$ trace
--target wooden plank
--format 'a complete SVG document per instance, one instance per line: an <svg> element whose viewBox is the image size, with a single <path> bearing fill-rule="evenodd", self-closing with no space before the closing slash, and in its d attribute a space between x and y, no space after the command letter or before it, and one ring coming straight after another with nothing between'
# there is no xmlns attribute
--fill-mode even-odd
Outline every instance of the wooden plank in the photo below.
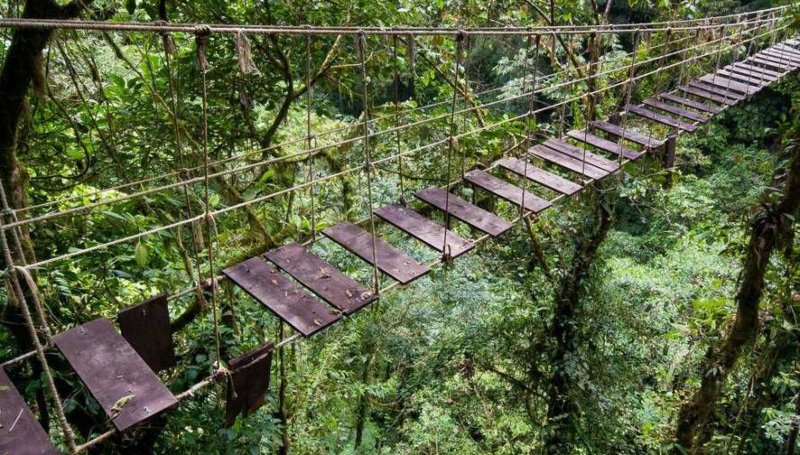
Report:
<svg viewBox="0 0 800 455"><path fill-rule="evenodd" d="M730 65L732 67L738 70L744 71L747 74L761 74L765 78L776 80L781 77L781 73L770 70L760 66L750 65L742 62L738 62Z"/></svg>
<svg viewBox="0 0 800 455"><path fill-rule="evenodd" d="M702 123L706 122L711 118L705 115L685 110L679 107L656 100L648 99L643 101L644 104L659 110L673 114L691 121L697 121Z"/></svg>
<svg viewBox="0 0 800 455"><path fill-rule="evenodd" d="M324 260L313 254L304 247L296 243L292 243L266 253L265 257L328 303L346 314L351 314L377 299L374 293Z"/></svg>
<svg viewBox="0 0 800 455"><path fill-rule="evenodd" d="M308 337L320 331L339 320L341 316L334 310L302 290L291 281L258 257L254 257L231 267L225 269L222 273L257 301L304 336Z"/></svg>
<svg viewBox="0 0 800 455"><path fill-rule="evenodd" d="M464 179L473 184L518 206L523 205L523 189L495 177L481 170L476 169L465 174ZM524 191L524 209L534 213L538 213L550 207L552 203L537 196L533 193L529 191Z"/></svg>
<svg viewBox="0 0 800 455"><path fill-rule="evenodd" d="M376 215L410 235L438 251L449 254L453 258L457 257L473 248L475 244L438 224L416 212L408 208L393 204L379 208L374 211ZM445 238L447 242L447 248L444 248Z"/></svg>
<svg viewBox="0 0 800 455"><path fill-rule="evenodd" d="M735 105L736 101L728 98L717 95L706 90L700 89L690 86L683 86L678 89L684 94L690 94L694 96L730 106Z"/></svg>
<svg viewBox="0 0 800 455"><path fill-rule="evenodd" d="M498 236L505 232L513 226L513 224L458 197L452 194L448 195L443 189L436 187L431 187L420 191L415 194L417 198L433 206L442 211L449 211L450 215L481 231L486 233L493 237Z"/></svg>
<svg viewBox="0 0 800 455"><path fill-rule="evenodd" d="M640 145L646 148L653 148L661 146L664 141L650 136L645 135L629 127L624 128L618 125L603 121L594 121L590 122L590 126L620 138L624 135L624 139Z"/></svg>
<svg viewBox="0 0 800 455"><path fill-rule="evenodd" d="M757 92L758 88L715 74L708 74L701 77L700 81L719 87L723 88L724 90L736 92L743 94L752 94Z"/></svg>
<svg viewBox="0 0 800 455"><path fill-rule="evenodd" d="M571 157L583 163L585 158L586 164L593 166L605 171L610 172L616 171L619 167L618 163L596 154L588 150L574 146L562 140L550 139L541 145Z"/></svg>
<svg viewBox="0 0 800 455"><path fill-rule="evenodd" d="M429 272L429 268L397 250L379 238L375 237L374 242L378 269L403 284L407 284ZM344 222L323 230L323 234L371 265L375 265L373 261L373 236L357 226L348 222Z"/></svg>
<svg viewBox="0 0 800 455"><path fill-rule="evenodd" d="M235 422L237 416L247 417L253 413L265 404L264 396L269 389L272 358L272 352L275 345L271 342L267 342L233 359L228 362L230 372L227 376L226 408L225 417L225 428L230 428Z"/></svg>
<svg viewBox="0 0 800 455"><path fill-rule="evenodd" d="M0 454L19 455L58 455L59 453L52 444L47 434L33 415L24 399L17 390L4 370L0 367Z"/></svg>
<svg viewBox="0 0 800 455"><path fill-rule="evenodd" d="M622 154L624 158L631 160L639 159L644 153L636 151L624 146L608 140L604 139L586 131L571 130L566 134L570 137L578 141L583 142L604 151L618 155Z"/></svg>
<svg viewBox="0 0 800 455"><path fill-rule="evenodd" d="M761 87L767 86L776 79L760 73L750 72L749 71L731 66L722 69L717 73L752 85L755 84Z"/></svg>
<svg viewBox="0 0 800 455"><path fill-rule="evenodd" d="M169 318L168 303L165 295L160 295L134 306L129 307L119 312L118 317L121 334L153 371L158 372L174 366L176 362L171 324Z"/></svg>
<svg viewBox="0 0 800 455"><path fill-rule="evenodd" d="M178 401L137 353L113 327L109 320L100 318L54 336L53 341L108 416L118 431L123 431L177 405Z"/></svg>
<svg viewBox="0 0 800 455"><path fill-rule="evenodd" d="M684 97L678 96L672 93L663 93L657 96L661 99L664 99L670 101L690 107L694 109L712 114L719 114L721 111L721 109L711 105L689 99Z"/></svg>
<svg viewBox="0 0 800 455"><path fill-rule="evenodd" d="M530 148L530 154L574 172L593 179L600 179L611 173L593 166L587 162L585 163L581 160L562 153L547 147L537 145Z"/></svg>
<svg viewBox="0 0 800 455"><path fill-rule="evenodd" d="M744 61L757 66L763 66L769 69L774 70L778 70L782 73L792 70L791 66L775 62L763 57L759 54L757 54Z"/></svg>
<svg viewBox="0 0 800 455"><path fill-rule="evenodd" d="M664 115L656 113L650 110L631 105L627 105L626 108L627 111L644 118L653 121L675 128L690 132L696 131L696 125L686 123Z"/></svg>
<svg viewBox="0 0 800 455"><path fill-rule="evenodd" d="M511 157L507 157L499 160L495 163L503 168L508 170L560 193L568 195L573 195L582 189L581 185L541 169L526 161Z"/></svg>
<svg viewBox="0 0 800 455"><path fill-rule="evenodd" d="M713 93L719 96L724 97L737 102L741 101L745 99L745 95L735 92L726 90L725 88L716 85L710 84L700 81L693 81L689 83L689 86L709 92Z"/></svg>
<svg viewBox="0 0 800 455"><path fill-rule="evenodd" d="M796 60L800 60L800 50L794 48L790 46L787 46L783 44L777 44L771 48L769 48L778 53L784 52L784 55L788 55L796 59Z"/></svg>
<svg viewBox="0 0 800 455"><path fill-rule="evenodd" d="M776 59L781 62L791 65L795 67L800 66L800 56L795 55L791 52L782 51L779 49L769 49L762 52L762 54L766 54L768 56Z"/></svg>

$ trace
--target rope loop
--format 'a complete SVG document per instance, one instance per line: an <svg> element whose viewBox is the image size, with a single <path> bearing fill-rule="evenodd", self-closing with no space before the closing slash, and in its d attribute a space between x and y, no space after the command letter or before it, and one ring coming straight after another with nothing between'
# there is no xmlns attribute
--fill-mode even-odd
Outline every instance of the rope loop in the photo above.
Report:
<svg viewBox="0 0 800 455"><path fill-rule="evenodd" d="M467 34L466 33L463 29L464 28L459 28L456 34L456 41L459 42L463 42L465 39Z"/></svg>
<svg viewBox="0 0 800 455"><path fill-rule="evenodd" d="M211 34L211 28L207 25L197 25L194 29L196 48L196 59L198 68L204 71L209 68L209 64L205 54L206 45Z"/></svg>

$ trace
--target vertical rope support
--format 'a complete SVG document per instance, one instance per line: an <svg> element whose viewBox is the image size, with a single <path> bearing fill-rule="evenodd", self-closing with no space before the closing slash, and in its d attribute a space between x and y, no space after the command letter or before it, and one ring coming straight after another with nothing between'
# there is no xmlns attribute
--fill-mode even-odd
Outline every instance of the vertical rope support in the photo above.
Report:
<svg viewBox="0 0 800 455"><path fill-rule="evenodd" d="M625 108L621 114L620 121L622 129L622 134L620 142L624 141L627 128L627 118L628 112L626 107L630 105L633 88L635 84L634 78L635 74L636 60L639 45L640 35L640 30L638 29L634 31L633 38L633 48L628 75L628 81L626 85L625 102ZM618 157L620 166L621 165L623 157L621 152Z"/></svg>
<svg viewBox="0 0 800 455"><path fill-rule="evenodd" d="M561 103L559 110L559 118L558 135L559 137L563 136L565 117L566 103ZM562 70L565 74L567 78L569 78L568 67L565 71L564 67L558 61L556 52L557 46L557 38L555 33L552 34L552 57L556 63L558 63ZM564 52L569 52L566 48Z"/></svg>
<svg viewBox="0 0 800 455"><path fill-rule="evenodd" d="M680 88L683 97L686 98L687 96L684 83L685 79L685 67L688 66L686 63L679 65L679 70L678 85ZM680 54L680 60L683 62L686 62L686 48L691 46L684 46ZM700 40L700 31L699 29L695 32L694 45L696 45ZM692 52L692 59L694 56L694 52Z"/></svg>
<svg viewBox="0 0 800 455"><path fill-rule="evenodd" d="M443 261L448 262L452 259L447 242L447 236L450 225L449 198L450 198L452 154L457 148L457 124L455 120L455 115L458 97L459 73L461 65L462 50L465 34L462 30L459 30L455 37L454 75L453 86L453 93L450 116L449 127L449 134L446 173L445 200L445 226L442 249L443 253Z"/></svg>
<svg viewBox="0 0 800 455"><path fill-rule="evenodd" d="M373 203L373 168L372 161L369 128L369 85L370 81L367 73L366 60L366 35L363 31L359 31L357 38L357 47L363 86L363 110L362 114L363 136L363 140L365 156L365 162L364 166L368 185L367 189L369 208L369 217L371 230L373 273L373 284L375 295L379 295L380 291L379 270L376 249L376 236Z"/></svg>
<svg viewBox="0 0 800 455"><path fill-rule="evenodd" d="M404 205L406 204L404 179L403 170L403 158L400 154L401 143L400 128L400 95L399 97L400 84L398 52L398 35L393 33L393 67L394 105L395 151L398 155L398 172L400 195L400 202ZM408 39L414 39L410 35Z"/></svg>
<svg viewBox="0 0 800 455"><path fill-rule="evenodd" d="M724 24L720 29L720 36L717 44L716 59L713 76L712 75L712 80L715 84L716 80L717 72L719 69L723 47L723 43L725 40L726 27Z"/></svg>
<svg viewBox="0 0 800 455"><path fill-rule="evenodd" d="M462 119L462 130L467 132L467 124L469 115L468 111L470 102L469 87L469 79L468 68L472 41L472 37L469 33L465 32L465 37L464 50L465 54L464 59L464 72L465 88L463 96L464 102L464 111ZM466 171L466 148L462 147L458 150L461 156L461 178L463 181ZM476 115L479 114L476 107L475 111Z"/></svg>
<svg viewBox="0 0 800 455"><path fill-rule="evenodd" d="M665 40L664 49L659 59L658 64L660 68L664 68L666 61L666 55L669 55L672 36L672 31L671 27L668 27L665 32L664 38ZM654 89L654 96L659 99L662 83L663 85L663 72L659 71L657 74ZM652 139L653 135L654 122L648 122L648 137ZM681 69L685 65L680 65ZM644 57L649 57L649 54Z"/></svg>
<svg viewBox="0 0 800 455"><path fill-rule="evenodd" d="M756 21L758 25L753 33L747 48L743 61L747 61L751 57L754 50L755 42L760 35L763 27L762 15L760 11L756 17ZM753 77L753 68L750 64L748 71L747 79L748 85ZM759 76L758 81L760 85L763 81L763 78Z"/></svg>
<svg viewBox="0 0 800 455"><path fill-rule="evenodd" d="M307 148L310 151L313 147L313 136L311 120L312 114L312 103L313 95L312 91L311 58L311 34L307 34L305 38L306 58L306 126ZM315 153L309 152L307 157L308 161L308 176L311 211L311 224L312 240L316 242L316 207L315 203L314 162Z"/></svg>
<svg viewBox="0 0 800 455"><path fill-rule="evenodd" d="M531 79L531 84L529 100L529 108L526 118L524 147L523 158L524 156L523 175L520 179L522 184L521 186L523 190L521 199L520 212L520 225L525 221L525 198L527 190L527 185L525 179L527 179L528 161L527 154L533 144L532 131L532 123L536 122L535 105L535 96L537 85L537 67L539 55L539 49L540 39L539 35L529 34L528 36L525 54L526 61ZM529 54L531 46L535 46L532 60Z"/></svg>
<svg viewBox="0 0 800 455"><path fill-rule="evenodd" d="M202 143L204 160L204 216L208 241L207 249L209 268L211 292L213 325L214 330L216 357L215 368L221 368L221 356L217 301L217 291L214 261L214 248L212 234L215 228L210 211L210 160L208 146L208 107L207 84L207 71L209 67L205 54L205 48L211 33L209 26L198 26L195 30L195 37L198 67L200 72L201 82L201 89L203 133Z"/></svg>
<svg viewBox="0 0 800 455"><path fill-rule="evenodd" d="M55 408L56 415L68 446L71 453L77 453L78 449L75 440L75 435L67 420L61 399L56 387L54 379L45 355L45 350L38 337L35 324L22 288L19 279L20 274L30 279L28 286L34 299L34 305L41 323L43 332L48 344L51 344L51 334L41 300L39 300L38 289L35 282L25 268L16 265L6 236L4 216L0 215L0 243L2 243L3 256L7 267L8 277L11 287L9 291L14 293L21 310L39 362L45 375L45 380ZM3 213L11 211L3 189L2 194ZM23 251L19 250L20 257L24 258ZM4 185L0 179L0 189Z"/></svg>

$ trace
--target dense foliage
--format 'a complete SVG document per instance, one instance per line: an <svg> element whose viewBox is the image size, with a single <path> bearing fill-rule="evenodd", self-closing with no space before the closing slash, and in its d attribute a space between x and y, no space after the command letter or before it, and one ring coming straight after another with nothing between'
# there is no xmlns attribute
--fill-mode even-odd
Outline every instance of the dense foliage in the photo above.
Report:
<svg viewBox="0 0 800 455"><path fill-rule="evenodd" d="M379 302L310 339L289 344L275 354L271 390L262 410L223 429L224 381L202 391L150 423L99 447L97 453L349 453L372 454L663 453L673 450L679 409L701 384L708 349L724 340L737 306L735 300L754 216L779 201L799 127L800 86L793 74L679 140L677 169L665 172L658 154L646 157L544 214L402 289L384 294ZM183 292L222 268L291 241L305 241L339 221L366 219L372 207L413 198L413 191L460 177L461 172L521 147L530 128L541 139L615 113L624 102L626 85L589 98L580 95L625 79L632 57L644 60L659 46L682 48L666 40L712 40L713 36L656 33L634 40L631 33L605 37L597 44L600 75L594 82L560 87L592 61L592 44L585 36L558 41L544 37L536 60L526 37L475 35L464 43L462 67L453 81L457 44L451 36L367 37L363 55L354 36L212 35L204 50L210 66L203 86L192 33L177 33L168 39L156 33L64 30L52 35L36 62L11 150L23 170L18 191L30 209L22 218L75 207L76 213L34 225L29 232L31 262L88 248L202 213L206 200L202 182L84 210L90 204L204 174L204 94L206 90L208 149L216 173L254 162L250 168L212 180L208 202L212 211L263 198L263 202L215 216L211 230L201 221L50 264L36 274L55 333L101 316L113 319L119 310L157 294ZM578 2L491 2L435 0L316 2L99 1L87 2L81 16L99 20L250 24L485 26L635 22L723 14L767 7L767 2ZM800 411L797 312L800 307L800 246L791 235L769 259L757 335L726 382L702 444L707 453L793 453ZM177 394L206 376L217 361L209 287L170 302L179 362L160 377ZM241 291L223 281L218 297L222 361L268 340L284 340L292 331ZM50 357L68 416L84 439L106 430L106 416L58 354ZM55 440L64 445L43 389L44 377L34 360L6 368ZM634 101L648 96L713 67L718 62L702 59L633 86ZM309 248L363 283L370 283L373 269L322 237ZM0 352L4 360L30 350L30 342L10 303L4 305ZM543 87L556 86L536 100L537 106L570 101L537 117L535 125L512 119L528 111L528 97L507 101L531 82L531 66ZM372 172L350 172L368 159L362 140L366 104L372 132L436 117L440 119L373 139L370 159L379 161ZM431 261L439 255L387 225L378 223L379 236L420 260ZM512 219L517 209L460 185L455 192ZM455 116L456 131L482 130L451 144L449 111L498 101L493 106ZM2 15L13 18L51 1L0 2ZM14 31L2 29L0 64L6 65ZM270 193L339 173L346 174L267 199ZM397 160L379 160L438 141L439 145ZM332 145L309 159L303 149ZM466 225L454 224L457 233L477 237ZM169 179L128 185L166 173ZM11 301L6 285L0 288L0 301ZM241 71L250 58L258 71ZM213 270L206 249L216 254Z"/></svg>

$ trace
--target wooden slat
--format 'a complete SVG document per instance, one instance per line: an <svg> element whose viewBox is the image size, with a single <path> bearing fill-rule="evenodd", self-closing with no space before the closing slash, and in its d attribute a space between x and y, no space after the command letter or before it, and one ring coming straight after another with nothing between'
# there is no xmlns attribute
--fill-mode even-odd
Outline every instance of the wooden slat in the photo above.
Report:
<svg viewBox="0 0 800 455"><path fill-rule="evenodd" d="M781 77L781 73L770 70L760 66L751 65L741 62L737 62L730 65L735 69L743 71L747 74L761 74L763 77L773 79L771 80L776 80Z"/></svg>
<svg viewBox="0 0 800 455"><path fill-rule="evenodd" d="M258 257L255 257L223 270L223 274L261 304L304 336L308 337L336 322L341 316L336 311L297 287L293 282Z"/></svg>
<svg viewBox="0 0 800 455"><path fill-rule="evenodd" d="M684 94L690 94L694 96L730 106L735 105L737 101L720 96L706 90L699 89L695 87L689 86L683 86L678 89Z"/></svg>
<svg viewBox="0 0 800 455"><path fill-rule="evenodd" d="M635 143L647 148L653 148L661 146L664 141L653 137L645 135L629 127L624 127L604 121L594 121L590 123L591 127L605 132L620 138L624 135L624 139Z"/></svg>
<svg viewBox="0 0 800 455"><path fill-rule="evenodd" d="M431 187L420 191L415 194L417 198L433 206L442 211L449 211L451 216L462 221L471 226L494 237L498 236L505 232L513 226L513 224L458 197L452 194L448 196L443 189L436 187Z"/></svg>
<svg viewBox="0 0 800 455"><path fill-rule="evenodd" d="M712 114L717 114L721 112L721 109L711 105L696 101L670 93L663 93L658 96L659 98L681 104L694 109Z"/></svg>
<svg viewBox="0 0 800 455"><path fill-rule="evenodd" d="M783 52L779 49L768 49L762 53L781 61L796 67L800 65L800 57L790 52Z"/></svg>
<svg viewBox="0 0 800 455"><path fill-rule="evenodd" d="M583 163L584 159L587 164L609 172L613 172L619 168L618 163L583 148L576 147L562 140L550 139L541 145L571 157Z"/></svg>
<svg viewBox="0 0 800 455"><path fill-rule="evenodd" d="M752 84L755 83L763 87L768 85L778 79L766 75L750 71L740 68L730 66L719 71L719 74L725 75L744 82Z"/></svg>
<svg viewBox="0 0 800 455"><path fill-rule="evenodd" d="M644 154L636 151L624 146L608 140L604 139L586 131L571 130L566 134L570 137L578 141L583 142L604 151L618 155L622 154L624 158L631 160L637 159Z"/></svg>
<svg viewBox="0 0 800 455"><path fill-rule="evenodd" d="M675 119L646 109L631 105L626 106L627 111L644 118L653 121L675 128L690 132L695 131L697 127L695 125L679 121Z"/></svg>
<svg viewBox="0 0 800 455"><path fill-rule="evenodd" d="M710 92L737 102L741 101L745 99L745 95L735 92L726 90L725 88L715 85L700 81L693 81L689 83L689 86Z"/></svg>
<svg viewBox="0 0 800 455"><path fill-rule="evenodd" d="M19 455L58 455L59 453L52 444L47 434L33 415L24 399L17 390L4 370L0 367L0 454Z"/></svg>
<svg viewBox="0 0 800 455"><path fill-rule="evenodd" d="M288 274L328 303L346 314L351 314L374 301L376 297L374 293L324 260L309 251L304 247L296 243L292 243L280 248L267 252L264 256Z"/></svg>
<svg viewBox="0 0 800 455"><path fill-rule="evenodd" d="M374 211L376 215L434 249L441 252L446 252L454 258L470 250L475 246L473 242L463 238L431 220L408 208L393 204L379 208ZM444 247L445 238L447 242L447 248Z"/></svg>
<svg viewBox="0 0 800 455"><path fill-rule="evenodd" d="M593 179L601 179L611 172L593 166L580 160L547 147L537 145L530 148L530 154L574 172Z"/></svg>
<svg viewBox="0 0 800 455"><path fill-rule="evenodd" d="M154 372L159 372L175 365L176 361L170 320L167 299L166 295L160 295L134 306L125 309L119 312L118 317L121 334Z"/></svg>
<svg viewBox="0 0 800 455"><path fill-rule="evenodd" d="M541 169L526 161L511 157L507 157L499 160L495 163L501 167L558 192L568 195L574 194L581 190L582 186L564 178Z"/></svg>
<svg viewBox="0 0 800 455"><path fill-rule="evenodd" d="M701 77L700 81L720 87L724 88L725 90L738 92L744 94L752 94L758 91L758 88L715 74L708 74Z"/></svg>
<svg viewBox="0 0 800 455"><path fill-rule="evenodd" d="M235 422L236 417L240 414L244 417L248 417L265 404L265 394L269 390L272 355L275 343L267 342L229 361L230 374L227 375L227 384L225 422L225 428L230 428Z"/></svg>
<svg viewBox="0 0 800 455"><path fill-rule="evenodd" d="M374 266L373 259L373 240L375 245L375 253L378 269L400 283L407 284L429 272L429 268L425 265L404 254L385 242L351 223L344 222L323 230L323 234L357 256L369 264Z"/></svg>
<svg viewBox="0 0 800 455"><path fill-rule="evenodd" d="M551 206L550 202L539 197L528 190L523 193L523 189L495 177L484 171L476 169L465 174L464 179L470 183L506 200L518 206L522 206L524 198L524 209L534 213L538 213L545 210Z"/></svg>
<svg viewBox="0 0 800 455"><path fill-rule="evenodd" d="M137 353L113 327L110 321L100 318L54 336L53 341L119 431L123 431L177 405L178 401Z"/></svg>
<svg viewBox="0 0 800 455"><path fill-rule="evenodd" d="M679 107L656 100L651 99L643 100L643 103L654 108L682 117L691 121L697 121L702 123L706 122L711 118L705 115L685 110Z"/></svg>
<svg viewBox="0 0 800 455"><path fill-rule="evenodd" d="M777 63L768 59L757 54L750 58L745 61L749 63L758 66L763 66L773 70L777 70L783 73L792 69L792 67L788 65Z"/></svg>
<svg viewBox="0 0 800 455"><path fill-rule="evenodd" d="M770 48L779 53L782 52L786 55L789 55L793 57L798 60L800 60L800 51L790 46L787 46L783 44L778 44Z"/></svg>

